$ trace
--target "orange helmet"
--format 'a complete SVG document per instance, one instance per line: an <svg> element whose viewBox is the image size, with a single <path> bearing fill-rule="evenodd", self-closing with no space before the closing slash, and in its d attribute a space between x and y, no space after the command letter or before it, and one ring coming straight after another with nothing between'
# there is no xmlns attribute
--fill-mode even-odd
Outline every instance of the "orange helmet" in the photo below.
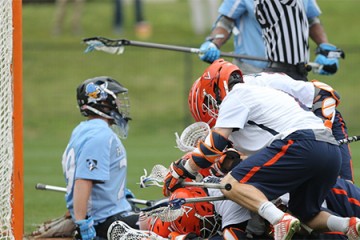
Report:
<svg viewBox="0 0 360 240"><path fill-rule="evenodd" d="M204 92L201 91L200 81L199 77L194 83L191 88L189 92L188 101L188 105L191 113L196 122L206 122L210 127L214 126L216 120L216 116L213 116L208 113L210 113L207 108L207 104L203 103L205 102L204 98L205 98Z"/></svg>
<svg viewBox="0 0 360 240"><path fill-rule="evenodd" d="M190 232L196 233L199 237L204 238L208 238L212 236L219 230L220 226L219 220L220 218L214 211L214 205L209 202L198 202L196 203L187 203L182 206L184 214L176 219L170 223L173 230L179 233L183 234L192 233ZM195 198L208 196L203 188L195 187L188 187L184 188L180 188L174 191L170 197L170 199L183 198Z"/></svg>
<svg viewBox="0 0 360 240"><path fill-rule="evenodd" d="M231 88L236 83L242 82L242 71L235 65L222 59L219 59L215 61L206 69L201 77L195 81L190 90L188 98L188 103L190 111L196 121L202 121L208 123L210 127L214 126L217 118L218 110L220 104Z"/></svg>
<svg viewBox="0 0 360 240"><path fill-rule="evenodd" d="M173 231L170 226L170 222L164 222L159 218L155 218L150 224L150 228L149 230L153 232L162 237L167 238L172 231Z"/></svg>

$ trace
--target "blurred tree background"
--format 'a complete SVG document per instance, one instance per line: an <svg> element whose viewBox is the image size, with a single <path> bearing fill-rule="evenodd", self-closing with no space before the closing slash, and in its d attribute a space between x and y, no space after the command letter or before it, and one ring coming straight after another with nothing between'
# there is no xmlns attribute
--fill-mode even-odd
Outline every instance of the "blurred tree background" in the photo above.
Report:
<svg viewBox="0 0 360 240"><path fill-rule="evenodd" d="M73 7L69 4L62 35L53 35L55 7L53 1L37 0L35 4L25 0L23 7L23 41L24 143L25 181L25 232L33 231L35 225L49 218L57 217L66 211L63 194L51 192L38 192L34 187L36 183L64 186L61 165L61 156L72 130L78 122L84 120L77 109L75 91L79 83L88 78L106 75L117 79L129 89L132 119L129 136L124 142L127 149L129 170L128 186L138 198L151 199L162 198L161 189L155 188L140 189L137 185L145 167L149 172L154 164L160 163L167 166L183 154L176 148L174 132L180 132L192 121L187 108L187 95L192 82L197 79L208 65L200 60L194 54L130 46L126 47L123 55L113 55L102 52L83 53L86 46L81 42L84 37L102 36L115 39L126 39L199 48L207 34L196 35L192 29L188 2L181 0L144 0L144 12L146 20L152 25L152 35L146 39L139 39L134 29L133 5L131 1L126 1L124 30L120 35L113 31L113 20L114 4L112 0L89 0L85 3L81 24L83 28L80 34L74 35L71 30L71 15ZM311 74L311 77L328 83L340 92L342 101L339 108L347 122L350 135L358 135L360 131L360 100L358 92L360 85L359 79L360 35L358 29L360 0L317 0L323 12L321 19L331 42L346 51L346 60L340 60L340 71L334 76L322 76ZM355 176L360 179L359 167L360 149L359 143L352 143ZM221 51L232 51L231 39ZM313 54L315 46L311 46Z"/></svg>

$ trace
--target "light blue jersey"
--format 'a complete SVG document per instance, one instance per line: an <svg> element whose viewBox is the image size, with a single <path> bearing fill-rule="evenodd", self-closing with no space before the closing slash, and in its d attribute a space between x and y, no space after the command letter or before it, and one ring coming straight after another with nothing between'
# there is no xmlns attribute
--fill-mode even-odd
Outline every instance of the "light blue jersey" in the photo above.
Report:
<svg viewBox="0 0 360 240"><path fill-rule="evenodd" d="M63 155L62 164L64 174L67 186L67 192L65 196L67 207L70 211L72 217L74 217L73 200L73 193L74 183L76 179L84 179L93 181L93 189L88 204L87 215L92 216L96 225L112 215L125 211L130 211L131 207L125 197L127 161L125 148L117 136L111 129L105 121L100 119L94 119L82 122L73 130L69 143Z"/></svg>
<svg viewBox="0 0 360 240"><path fill-rule="evenodd" d="M237 30L233 31L234 43L234 53L239 54L267 58L266 53L264 41L262 37L262 31L260 26L255 16L254 11L254 0L224 0L219 8L219 14L226 16L235 20L235 26ZM306 12L308 18L318 17L321 13L321 12L315 0L303 0ZM249 63L257 67L262 68L267 67L267 62L261 61L257 61L241 59L245 62Z"/></svg>

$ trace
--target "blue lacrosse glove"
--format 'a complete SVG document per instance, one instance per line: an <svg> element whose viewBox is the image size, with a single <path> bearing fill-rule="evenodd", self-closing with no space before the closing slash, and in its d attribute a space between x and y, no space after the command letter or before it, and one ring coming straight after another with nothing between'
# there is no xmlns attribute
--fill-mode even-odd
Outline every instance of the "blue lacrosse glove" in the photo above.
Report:
<svg viewBox="0 0 360 240"><path fill-rule="evenodd" d="M315 62L323 66L319 69L318 73L322 75L331 75L336 73L339 67L339 57L344 58L345 56L344 52L342 50L331 44L326 43L322 43L317 47L316 52L317 55L315 59Z"/></svg>
<svg viewBox="0 0 360 240"><path fill-rule="evenodd" d="M135 198L135 196L130 189L126 188L125 189L125 197L128 198Z"/></svg>
<svg viewBox="0 0 360 240"><path fill-rule="evenodd" d="M96 232L94 226L94 222L92 217L90 217L90 218L82 220L75 221L75 223L77 227L78 234L80 234L82 240L91 240L95 239L96 235Z"/></svg>
<svg viewBox="0 0 360 240"><path fill-rule="evenodd" d="M204 61L210 63L214 62L216 60L220 57L220 51L214 43L210 41L206 41L201 45L199 50L200 50L199 58Z"/></svg>

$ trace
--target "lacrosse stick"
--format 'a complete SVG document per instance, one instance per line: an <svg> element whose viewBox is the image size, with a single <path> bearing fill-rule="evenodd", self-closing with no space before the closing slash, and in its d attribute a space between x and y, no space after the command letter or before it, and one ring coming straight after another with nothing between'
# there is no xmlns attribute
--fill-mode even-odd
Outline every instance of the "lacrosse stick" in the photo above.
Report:
<svg viewBox="0 0 360 240"><path fill-rule="evenodd" d="M50 185L45 184L37 183L35 187L38 190L49 190L53 191L67 193L66 188L62 187L61 187ZM139 204L148 206L152 206L154 202L153 200L147 200L132 198L127 198L127 201L135 204Z"/></svg>
<svg viewBox="0 0 360 240"><path fill-rule="evenodd" d="M153 43L147 42L134 41L125 39L118 39L116 40L103 37L93 37L89 38L86 38L82 41L88 45L85 51L87 53L95 50L102 51L112 54L123 54L125 46L136 46L140 47L161 49L198 54L198 55L202 54L199 48L195 48L164 44ZM260 57L245 55L224 52L220 52L220 57L228 57L244 59L259 61L269 61L268 59ZM323 66L313 62L309 62L307 65L311 67L311 68L315 73L319 71Z"/></svg>
<svg viewBox="0 0 360 240"><path fill-rule="evenodd" d="M156 240L167 240L167 238L164 238L151 231L147 231L134 229L129 226L124 222L118 220L118 221L113 222L109 227L107 233L107 239L112 240L139 240L143 239Z"/></svg>
<svg viewBox="0 0 360 240"><path fill-rule="evenodd" d="M102 51L113 54L123 54L125 46L134 46L159 49L168 50L191 53L199 54L203 53L198 48L194 48L172 45L162 44L146 42L135 41L123 39L114 40L103 37L93 37L89 38L86 38L82 41L88 45L85 51L87 53L96 50ZM252 60L263 61L267 61L269 60L264 58L252 56L250 56L230 53L222 52L221 51L220 56L227 57L239 58Z"/></svg>
<svg viewBox="0 0 360 240"><path fill-rule="evenodd" d="M162 165L158 164L156 164L152 169L151 173L148 175L147 176L147 171L148 170L144 169L144 175L140 177L140 184L139 182L141 188L145 188L150 186L154 186L163 187L163 186L162 184L165 177L169 171L167 168Z"/></svg>
<svg viewBox="0 0 360 240"><path fill-rule="evenodd" d="M153 167L151 172L149 176L147 176L147 172L145 168L144 171L144 175L140 177L140 187L143 188L151 186L154 186L163 187L162 183L166 175L168 174L169 170L165 167L162 165L158 164ZM208 182L182 182L182 186L192 186L208 188L215 188L220 189L231 190L231 184L210 183Z"/></svg>
<svg viewBox="0 0 360 240"><path fill-rule="evenodd" d="M353 142L358 141L360 140L360 135L358 136L354 136L339 140L338 139L338 143L341 144L339 145L346 144Z"/></svg>
<svg viewBox="0 0 360 240"><path fill-rule="evenodd" d="M141 209L147 216L156 217L160 218L164 222L170 222L175 220L181 216L189 210L189 207L183 205L189 203L219 201L226 200L226 198L223 194L219 196L213 196L193 198L176 198L171 200L167 199L160 200L152 206L145 208Z"/></svg>
<svg viewBox="0 0 360 240"><path fill-rule="evenodd" d="M179 136L177 132L175 133L177 146L181 151L186 152L190 152L194 150L196 148L199 141L202 140L204 141L206 137L210 132L210 128L208 124L204 122L195 122L187 127L183 130L180 136Z"/></svg>

